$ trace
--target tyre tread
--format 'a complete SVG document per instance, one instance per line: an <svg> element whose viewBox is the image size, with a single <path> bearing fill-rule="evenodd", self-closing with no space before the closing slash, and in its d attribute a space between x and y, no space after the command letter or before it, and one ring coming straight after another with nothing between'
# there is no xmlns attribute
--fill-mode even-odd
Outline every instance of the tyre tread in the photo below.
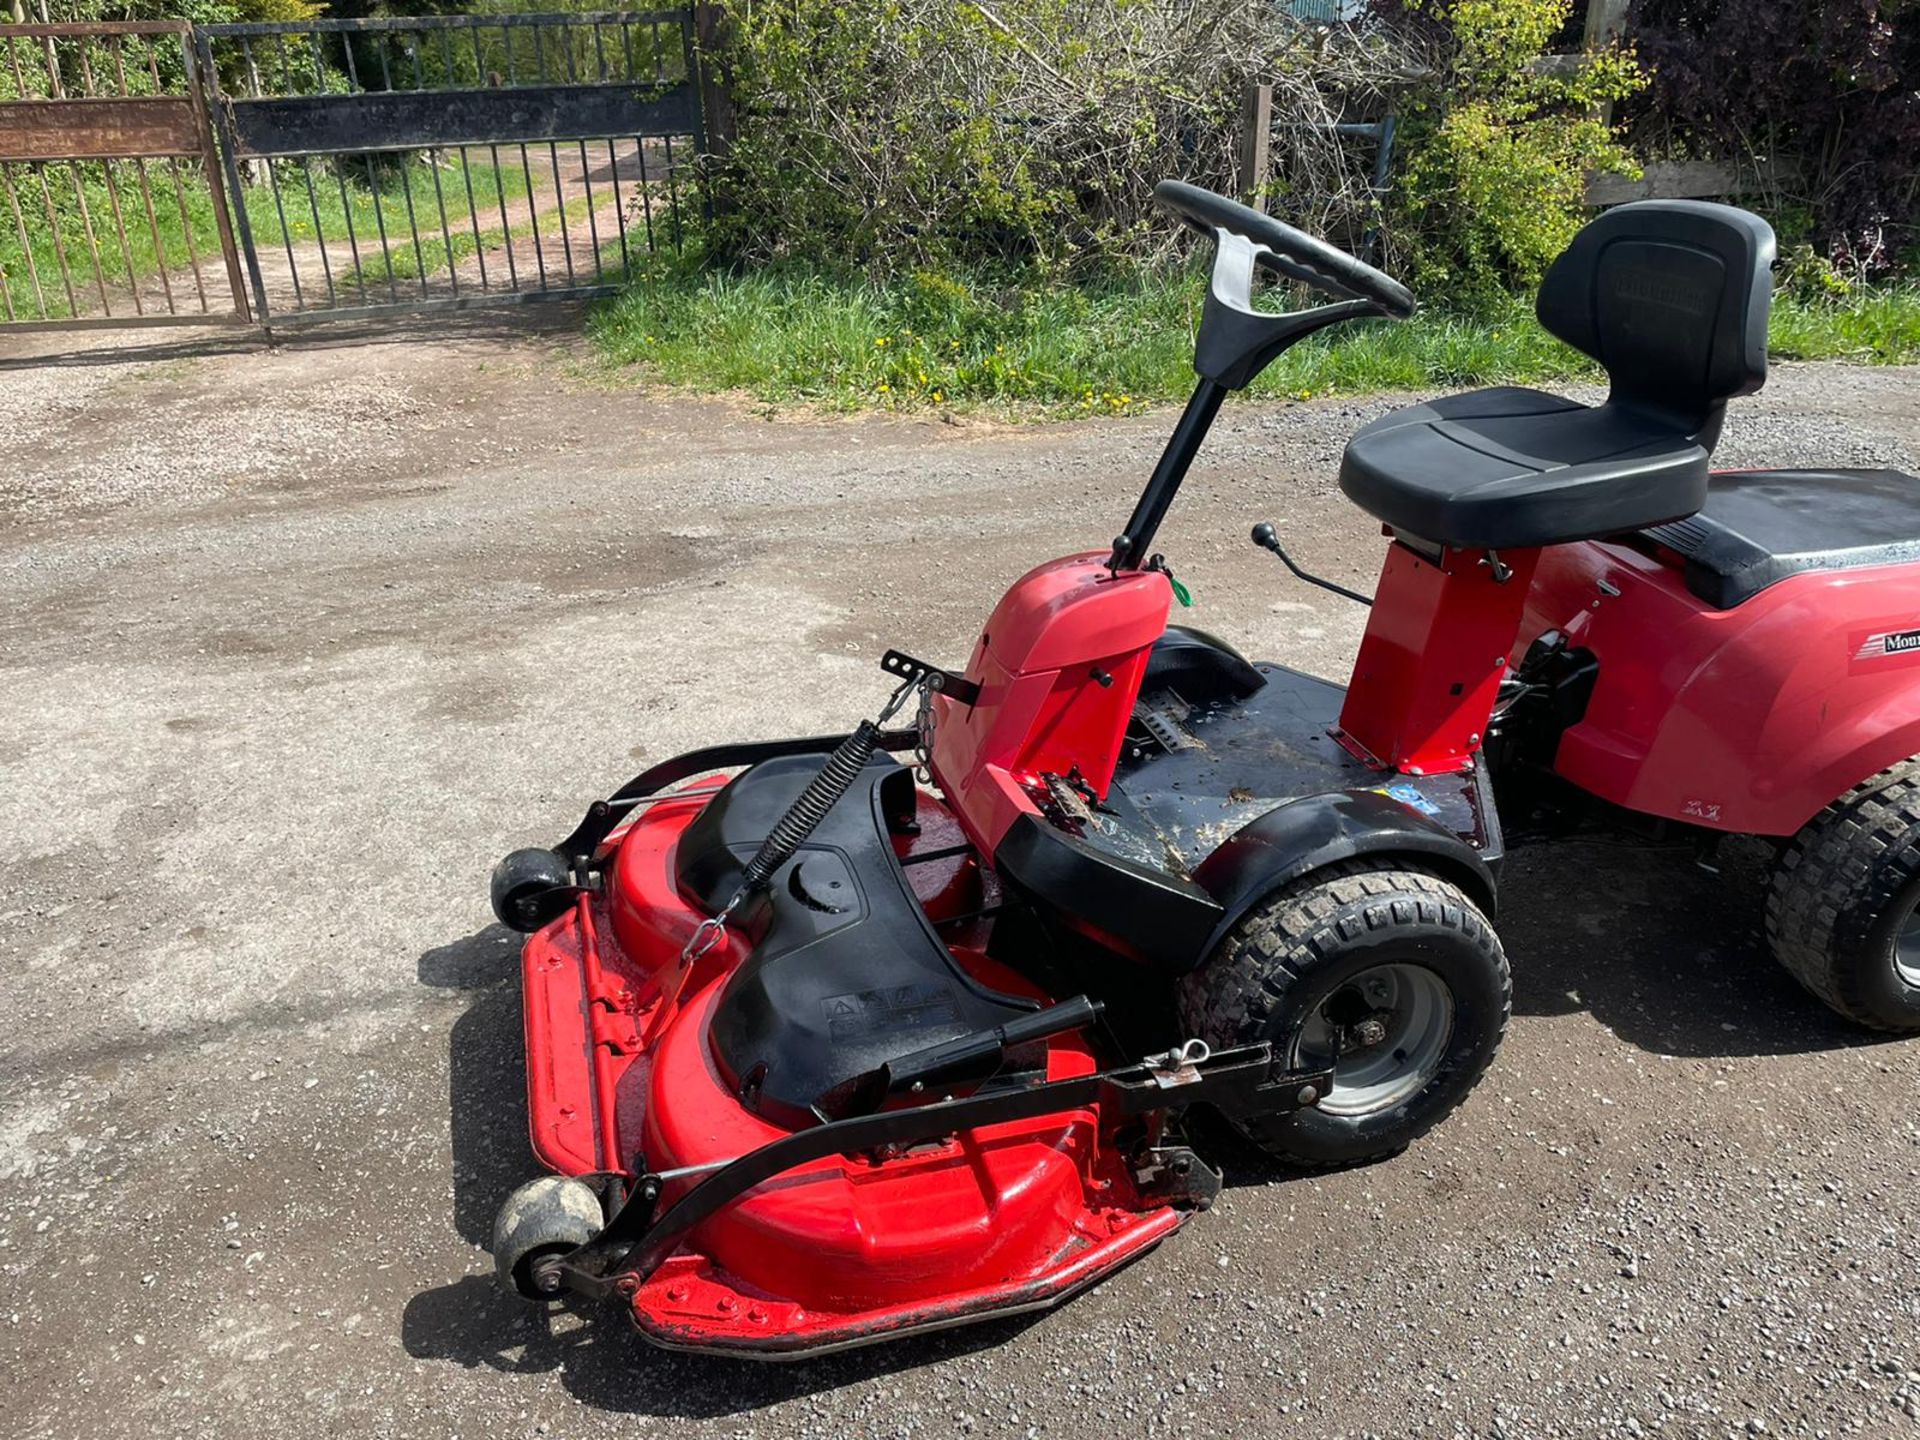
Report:
<svg viewBox="0 0 1920 1440"><path fill-rule="evenodd" d="M1874 921L1920 868L1920 756L1875 774L1827 807L1792 838L1776 861L1765 902L1765 929L1774 956L1810 993L1838 1013L1860 1025L1891 1032L1910 1032L1915 1025L1891 1020L1874 1008L1864 986L1865 975L1859 952Z"/></svg>
<svg viewBox="0 0 1920 1440"><path fill-rule="evenodd" d="M1349 859L1297 879L1234 926L1214 956L1181 986L1179 1010L1186 1032L1212 1042L1239 1043L1239 1038L1266 1032L1291 987L1303 982L1346 945L1372 932L1417 923L1453 930L1500 956L1501 1000L1494 1039L1461 1090L1462 1097L1480 1081L1505 1036L1511 1014L1511 978L1491 924L1461 888L1429 871L1395 863ZM1303 1168L1332 1169L1389 1158L1432 1129L1454 1107L1446 1107L1374 1151L1350 1159L1327 1161L1292 1153L1255 1135L1264 1148Z"/></svg>

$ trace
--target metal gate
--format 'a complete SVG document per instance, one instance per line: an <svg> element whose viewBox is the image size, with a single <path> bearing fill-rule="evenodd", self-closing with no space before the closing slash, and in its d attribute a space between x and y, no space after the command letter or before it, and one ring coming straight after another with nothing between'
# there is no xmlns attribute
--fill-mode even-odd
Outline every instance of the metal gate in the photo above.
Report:
<svg viewBox="0 0 1920 1440"><path fill-rule="evenodd" d="M6 26L0 73L0 321L0 331L247 323L249 311L188 23L164 21Z"/></svg>
<svg viewBox="0 0 1920 1440"><path fill-rule="evenodd" d="M196 31L200 68L214 88L212 108L229 187L254 200L238 207L240 242L259 320L273 326L389 312L601 295L615 292L640 254L681 243L689 164L704 144L691 10L592 14L419 17L204 26Z"/></svg>

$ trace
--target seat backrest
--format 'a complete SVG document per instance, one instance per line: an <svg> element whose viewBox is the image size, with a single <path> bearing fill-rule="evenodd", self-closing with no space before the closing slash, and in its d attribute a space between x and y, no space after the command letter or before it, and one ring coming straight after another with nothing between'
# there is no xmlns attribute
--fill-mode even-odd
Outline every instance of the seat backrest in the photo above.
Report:
<svg viewBox="0 0 1920 1440"><path fill-rule="evenodd" d="M1605 366L1612 384L1612 401L1671 415L1711 445L1726 398L1756 392L1765 381L1775 235L1764 220L1736 207L1696 201L1660 200L1626 204L1607 211L1585 226L1549 269L1538 293L1536 312L1544 328Z"/></svg>

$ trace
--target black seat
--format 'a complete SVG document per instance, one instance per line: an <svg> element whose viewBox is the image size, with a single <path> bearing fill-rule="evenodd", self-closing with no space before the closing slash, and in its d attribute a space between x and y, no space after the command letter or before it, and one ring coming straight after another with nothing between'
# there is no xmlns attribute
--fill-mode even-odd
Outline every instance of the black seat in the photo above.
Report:
<svg viewBox="0 0 1920 1440"><path fill-rule="evenodd" d="M1434 542L1466 548L1522 548L1624 533L1693 514L1707 498L1708 462L1728 397L1754 392L1764 383L1774 237L1764 220L1733 207L1690 201L1649 201L1617 207L1587 225L1547 271L1535 307L1544 328L1605 366L1612 386L1608 400L1596 408L1531 389L1485 389L1395 411L1359 430L1347 447L1339 479L1346 495L1396 530Z"/></svg>
<svg viewBox="0 0 1920 1440"><path fill-rule="evenodd" d="M1731 609L1794 574L1920 561L1920 479L1894 470L1762 470L1722 472L1711 476L1705 508L1695 516L1644 530L1645 537L1682 556L1687 589L1716 609Z"/></svg>

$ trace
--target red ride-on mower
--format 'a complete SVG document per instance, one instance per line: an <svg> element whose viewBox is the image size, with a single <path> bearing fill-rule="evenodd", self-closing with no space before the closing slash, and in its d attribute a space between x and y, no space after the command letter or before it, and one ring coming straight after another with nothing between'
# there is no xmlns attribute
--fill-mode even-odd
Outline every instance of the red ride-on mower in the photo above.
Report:
<svg viewBox="0 0 1920 1440"><path fill-rule="evenodd" d="M495 912L522 931L531 1138L552 1176L521 1187L499 1212L493 1248L502 1280L528 1297L610 1297L659 1345L770 1357L835 1348L1057 1303L1155 1245L1216 1193L1221 1178L1187 1143L1183 1114L1210 1108L1284 1162L1333 1166L1393 1154L1457 1107L1491 1061L1508 1019L1508 965L1489 922L1503 842L1493 783L1537 778L1585 793L1596 812L1711 838L1742 831L1781 846L1766 922L1781 959L1830 1005L1871 1026L1920 1030L1920 481L1886 472L1708 472L1726 401L1763 383L1773 235L1742 210L1680 201L1625 205L1593 221L1548 272L1538 302L1542 324L1607 367L1613 391L1595 408L1527 389L1492 389L1407 408L1365 427L1348 446L1340 480L1390 541L1350 686L1345 691L1167 622L1178 584L1151 543L1222 400L1303 336L1344 320L1412 313L1408 291L1351 256L1221 197L1170 181L1158 196L1216 248L1195 354L1200 383L1118 540L1035 568L1000 599L961 673L890 652L882 662L898 686L884 713L845 736L723 745L658 764L608 797L555 849L516 851L494 873ZM1334 303L1286 315L1253 308L1256 270L1330 293Z"/></svg>

